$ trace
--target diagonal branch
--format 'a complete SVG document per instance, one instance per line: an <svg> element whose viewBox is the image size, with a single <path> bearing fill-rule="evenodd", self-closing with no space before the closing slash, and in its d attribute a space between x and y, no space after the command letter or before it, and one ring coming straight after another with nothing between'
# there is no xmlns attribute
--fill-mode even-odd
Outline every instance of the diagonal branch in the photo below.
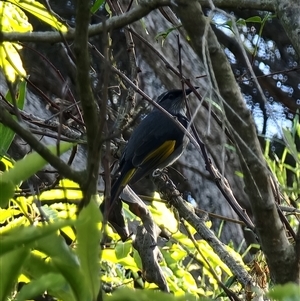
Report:
<svg viewBox="0 0 300 301"><path fill-rule="evenodd" d="M98 131L98 125L99 109L94 97L91 87L90 70L90 58L88 48L88 30L90 22L90 2L83 0L77 1L76 16L76 23L74 45L74 52L76 57L77 77L77 87L82 106L84 120L86 128L87 142L87 167L86 171L87 175L84 183L81 187L84 193L84 199L81 205L88 204L91 196L97 192L98 173L100 166L100 159L99 144L101 144L101 137L95 137L95 135Z"/></svg>
<svg viewBox="0 0 300 301"><path fill-rule="evenodd" d="M263 11L263 10L272 12L275 11L275 5L274 0L222 0L199 0L200 5L203 7L209 7L212 1L214 5L219 8L226 9L247 9L258 10Z"/></svg>
<svg viewBox="0 0 300 301"><path fill-rule="evenodd" d="M73 170L70 166L65 163L58 157L53 154L40 142L25 128L10 115L3 105L0 105L0 122L11 129L25 141L38 153L62 175L78 183L82 183L83 178L81 173Z"/></svg>
<svg viewBox="0 0 300 301"><path fill-rule="evenodd" d="M167 199L170 204L177 210L181 218L187 221L197 232L211 247L224 263L229 267L232 272L237 278L240 283L245 287L250 288L255 285L253 279L243 266L227 251L222 243L218 239L215 235L206 225L204 220L200 218L195 214L194 210L187 206L182 198L180 193L177 189L174 184L165 173L159 172L155 172L152 176L153 180L157 187L159 192L163 195L164 199Z"/></svg>
<svg viewBox="0 0 300 301"><path fill-rule="evenodd" d="M105 24L101 23L88 26L88 36L94 36L104 32L105 31L112 31L110 30L121 28L134 22L139 20L144 17L148 14L153 10L159 7L171 5L172 0L153 0L151 1L141 1L141 3L127 12L119 16L115 16L107 20ZM31 32L27 33L7 32L1 32L0 38L0 42L4 41L15 42L40 42L53 43L62 42L63 39L68 40L73 40L76 34L74 28L69 28L68 32L64 33L50 31L44 32ZM76 25L78 26L78 21L76 21Z"/></svg>

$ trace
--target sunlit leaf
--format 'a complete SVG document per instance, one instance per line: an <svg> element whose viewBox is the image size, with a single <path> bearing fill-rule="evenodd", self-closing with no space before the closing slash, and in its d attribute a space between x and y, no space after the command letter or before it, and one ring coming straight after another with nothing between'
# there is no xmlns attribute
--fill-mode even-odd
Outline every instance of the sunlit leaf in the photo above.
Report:
<svg viewBox="0 0 300 301"><path fill-rule="evenodd" d="M47 161L41 157L37 152L33 152L15 163L14 167L0 174L0 186L4 192L0 199L0 206L4 207L12 196L12 187L19 185L23 181L27 179L38 171L47 164ZM73 147L73 144L69 143L60 143L60 150L61 154ZM57 149L55 144L47 147L49 151L55 154Z"/></svg>
<svg viewBox="0 0 300 301"><path fill-rule="evenodd" d="M11 82L15 82L18 75L19 76L24 77L26 73L23 67L21 59L18 52L21 48L20 44L7 42L2 42L0 45L0 67L3 71L7 79ZM21 9L9 2L0 1L0 16L1 32L25 32L32 31L32 26L28 21L27 17Z"/></svg>
<svg viewBox="0 0 300 301"><path fill-rule="evenodd" d="M36 1L32 0L11 0L9 1L24 10L32 14L38 18L51 26L56 29L60 31L65 32L67 31L67 27L63 24L50 12L48 10L44 5Z"/></svg>
<svg viewBox="0 0 300 301"><path fill-rule="evenodd" d="M64 278L61 274L55 273L50 273L48 274L44 274L38 279L33 280L29 283L23 286L20 291L17 295L15 300L18 301L25 301L29 299L31 299L39 295L41 295L46 291L54 292L58 290L62 290L60 289L67 284ZM75 297L71 293L67 295L65 293L63 301L76 301Z"/></svg>
<svg viewBox="0 0 300 301"><path fill-rule="evenodd" d="M15 215L17 215L21 213L20 210L15 209L10 207L11 208L4 209L0 208L0 223L2 223L11 218ZM1 187L0 189L1 191Z"/></svg>
<svg viewBox="0 0 300 301"><path fill-rule="evenodd" d="M23 67L21 59L18 52L15 47L17 45L12 43L6 42L2 42L4 43L0 43L0 68L2 68L5 75L7 79L11 82L15 82L17 77L17 76L24 77L26 76L26 73Z"/></svg>
<svg viewBox="0 0 300 301"><path fill-rule="evenodd" d="M17 227L10 229L8 228L6 232L0 234L0 255L7 253L14 249L31 244L34 242L55 232L59 229L63 227L68 226L75 222L65 220L63 221L58 221L55 223L40 227L33 226L21 227Z"/></svg>
<svg viewBox="0 0 300 301"><path fill-rule="evenodd" d="M162 202L156 201L153 201L151 207L149 208L153 217L154 221L159 225L162 224L162 226L166 228L169 232L174 233L178 231L178 221L175 217L172 211L168 208L165 206L167 205ZM155 199L159 199L159 195L155 193ZM163 223L163 221L166 221L167 219L168 223Z"/></svg>
<svg viewBox="0 0 300 301"><path fill-rule="evenodd" d="M126 258L128 256L132 249L132 241L127 241L123 243L120 243L122 242L116 244L115 251L117 259Z"/></svg>
<svg viewBox="0 0 300 301"><path fill-rule="evenodd" d="M34 242L34 248L44 253L50 257L50 261L55 267L64 277L69 284L76 299L77 300L89 300L88 297L90 293L87 286L83 271L82 271L79 260L77 256L73 250L68 246L62 236L61 236L56 233L52 233L48 237L42 238ZM57 224L57 222L54 223Z"/></svg>
<svg viewBox="0 0 300 301"><path fill-rule="evenodd" d="M102 218L102 216L96 201L97 196L93 196L88 205L82 209L79 215L75 225L76 230L77 234L77 247L76 252L78 255L86 283L87 287L87 291L91 294L91 300L96 300L99 292L100 286L99 276L100 266L99 262L100 256L100 251L101 231L100 227Z"/></svg>
<svg viewBox="0 0 300 301"><path fill-rule="evenodd" d="M27 179L38 171L44 166L48 163L45 159L43 159L38 153L34 152L26 156L22 159L16 162L13 168L9 170L4 172L1 176L1 181L11 182L17 186L23 180ZM60 155L72 148L74 144L68 143L60 143ZM51 153L56 154L57 149L56 145L52 145L47 147Z"/></svg>

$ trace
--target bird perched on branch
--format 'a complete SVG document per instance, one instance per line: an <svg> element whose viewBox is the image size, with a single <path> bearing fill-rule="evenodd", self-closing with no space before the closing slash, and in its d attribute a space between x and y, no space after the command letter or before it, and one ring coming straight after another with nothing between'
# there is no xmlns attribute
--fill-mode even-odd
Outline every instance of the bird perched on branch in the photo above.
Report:
<svg viewBox="0 0 300 301"><path fill-rule="evenodd" d="M102 204L102 212L106 207L107 219L120 235L122 240L126 240L128 234L122 213L122 204L119 198L122 191L127 184L133 184L145 176L157 169L162 169L170 165L179 158L187 145L189 140L182 129L162 111L155 107L141 122L133 132L127 144L119 162L119 166L117 172L118 177L112 184L110 200L106 200L106 205ZM172 115L182 125L187 128L189 121L186 115L185 96L191 93L192 89L181 90L178 89L165 92L158 97L157 103Z"/></svg>

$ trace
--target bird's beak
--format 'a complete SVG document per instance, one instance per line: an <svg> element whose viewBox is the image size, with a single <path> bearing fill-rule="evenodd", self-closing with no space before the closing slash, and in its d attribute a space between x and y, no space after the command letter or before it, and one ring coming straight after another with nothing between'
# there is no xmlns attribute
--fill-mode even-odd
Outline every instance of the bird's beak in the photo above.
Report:
<svg viewBox="0 0 300 301"><path fill-rule="evenodd" d="M193 90L189 88L185 90L186 95L189 95L192 91L193 93ZM195 86L197 87L194 87L194 89L198 89L200 87Z"/></svg>

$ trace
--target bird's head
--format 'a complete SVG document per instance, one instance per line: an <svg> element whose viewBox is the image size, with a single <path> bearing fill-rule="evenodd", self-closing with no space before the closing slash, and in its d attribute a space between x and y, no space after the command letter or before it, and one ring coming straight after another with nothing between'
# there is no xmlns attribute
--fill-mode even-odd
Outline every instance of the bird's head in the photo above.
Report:
<svg viewBox="0 0 300 301"><path fill-rule="evenodd" d="M170 90L165 92L158 97L157 102L160 105L170 113L174 115L181 113L181 114L185 114L186 108L184 98L184 91L180 89L173 89L175 90ZM186 95L188 95L193 91L190 89L186 89L185 92Z"/></svg>

